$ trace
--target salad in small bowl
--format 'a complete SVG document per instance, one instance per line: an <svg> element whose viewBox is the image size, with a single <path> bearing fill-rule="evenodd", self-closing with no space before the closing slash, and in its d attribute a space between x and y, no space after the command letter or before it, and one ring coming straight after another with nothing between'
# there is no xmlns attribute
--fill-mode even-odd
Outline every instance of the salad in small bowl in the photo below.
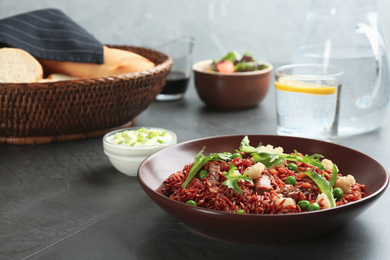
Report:
<svg viewBox="0 0 390 260"><path fill-rule="evenodd" d="M248 72L265 70L269 67L268 65L255 59L250 52L245 52L242 56L235 51L228 53L219 59L213 60L210 69L215 72L226 73Z"/></svg>
<svg viewBox="0 0 390 260"><path fill-rule="evenodd" d="M273 67L270 63L263 61L258 61L248 52L241 56L236 52L229 52L220 59L206 60L195 63L193 67L196 90L201 100L209 107L221 110L239 110L251 108L257 106L265 97L268 91Z"/></svg>

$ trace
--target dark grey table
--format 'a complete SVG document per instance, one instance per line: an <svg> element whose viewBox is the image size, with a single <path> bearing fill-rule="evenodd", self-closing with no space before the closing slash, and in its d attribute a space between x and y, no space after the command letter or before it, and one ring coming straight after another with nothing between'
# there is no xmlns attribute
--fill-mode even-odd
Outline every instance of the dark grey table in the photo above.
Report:
<svg viewBox="0 0 390 260"><path fill-rule="evenodd" d="M101 137L85 140L30 146L0 145L0 259L207 259L243 259L247 257L261 259L390 259L390 195L388 190L371 208L340 230L302 243L294 243L287 245L245 245L215 240L195 233L159 208L143 191L136 178L123 175L114 169L103 152ZM155 102L145 111L139 115L137 125L162 127L173 130L177 133L179 142L203 137L232 134L276 134L276 123L273 88L261 105L252 109L236 112L222 112L209 109L199 99L191 82L190 88L183 100L172 102ZM387 117L382 128L367 134L351 137L341 137L339 143L367 154L376 159L389 169L390 121ZM315 228L308 226L301 228Z"/></svg>

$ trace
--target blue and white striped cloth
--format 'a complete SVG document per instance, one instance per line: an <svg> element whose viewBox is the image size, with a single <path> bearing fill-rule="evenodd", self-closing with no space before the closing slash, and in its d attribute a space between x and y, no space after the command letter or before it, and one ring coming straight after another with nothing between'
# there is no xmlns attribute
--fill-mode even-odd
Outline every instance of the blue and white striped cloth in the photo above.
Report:
<svg viewBox="0 0 390 260"><path fill-rule="evenodd" d="M78 62L95 63L100 64L104 62L103 57L103 45L93 36L73 21L61 11L56 9L43 9L13 16L6 18L0 20L0 47L13 47L22 49L28 52L35 57L49 60Z"/></svg>

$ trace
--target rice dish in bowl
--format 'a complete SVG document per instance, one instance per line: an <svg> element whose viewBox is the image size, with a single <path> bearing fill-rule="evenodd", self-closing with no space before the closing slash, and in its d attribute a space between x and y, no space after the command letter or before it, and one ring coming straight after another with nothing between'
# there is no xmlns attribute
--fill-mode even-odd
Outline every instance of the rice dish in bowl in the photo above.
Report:
<svg viewBox="0 0 390 260"><path fill-rule="evenodd" d="M271 144L275 147L283 147L287 154L292 153L296 150L304 154L320 154L334 163L342 173L352 174L361 192L361 198L343 204L340 199L336 200L337 207L324 208L323 200L315 202L322 206L321 210L300 210L296 204L293 212L291 205L280 211L269 211L284 204L283 200L276 201L275 197L280 196L278 192L268 199L272 205L268 209L259 207L260 211L267 211L257 213L246 207L236 208L229 206L229 210L202 207L202 205L193 206L171 198L165 182L173 174L179 174L185 166L193 162L195 158L205 146L204 155L228 152L232 154L236 152L238 144L243 140L244 135L233 135L207 138L181 143L168 148L149 157L140 166L138 176L141 185L147 194L164 210L192 229L208 236L224 240L243 243L258 244L290 243L305 240L339 228L345 225L355 218L383 193L388 184L388 174L381 164L369 157L357 151L335 144L310 139L267 135L253 135L247 136L252 143ZM308 178L303 182L297 177L295 187L299 187L306 182L312 184ZM229 188L226 184L226 190L234 195L234 180ZM245 186L238 182L241 192L245 194ZM267 199L267 194L256 194L263 197L263 201ZM317 198L313 195L312 200L307 198L312 204ZM198 172L193 177L201 181L197 176ZM236 212L242 209L246 212ZM194 201L200 202L194 197ZM226 182L225 178L220 180ZM181 181L179 185L184 185ZM317 196L321 193L317 191Z"/></svg>

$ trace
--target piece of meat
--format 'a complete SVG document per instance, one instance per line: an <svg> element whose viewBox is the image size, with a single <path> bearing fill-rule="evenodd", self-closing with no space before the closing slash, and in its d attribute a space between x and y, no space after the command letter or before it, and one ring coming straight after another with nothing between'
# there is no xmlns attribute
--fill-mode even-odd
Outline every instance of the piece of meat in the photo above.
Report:
<svg viewBox="0 0 390 260"><path fill-rule="evenodd" d="M285 197L288 197L294 199L295 201L299 201L301 197L301 193L300 190L296 189L295 188L293 185L286 185L282 187L279 192L281 194ZM302 195L303 197L303 194Z"/></svg>
<svg viewBox="0 0 390 260"><path fill-rule="evenodd" d="M255 188L258 193L262 193L271 191L272 189L273 191L273 187L272 187L270 178L268 176L264 175L259 178L258 177L255 181Z"/></svg>
<svg viewBox="0 0 390 260"><path fill-rule="evenodd" d="M215 183L215 182L219 182L221 177L220 175L221 171L221 166L216 162L208 162L210 163L206 163L205 168L208 173L207 179Z"/></svg>

